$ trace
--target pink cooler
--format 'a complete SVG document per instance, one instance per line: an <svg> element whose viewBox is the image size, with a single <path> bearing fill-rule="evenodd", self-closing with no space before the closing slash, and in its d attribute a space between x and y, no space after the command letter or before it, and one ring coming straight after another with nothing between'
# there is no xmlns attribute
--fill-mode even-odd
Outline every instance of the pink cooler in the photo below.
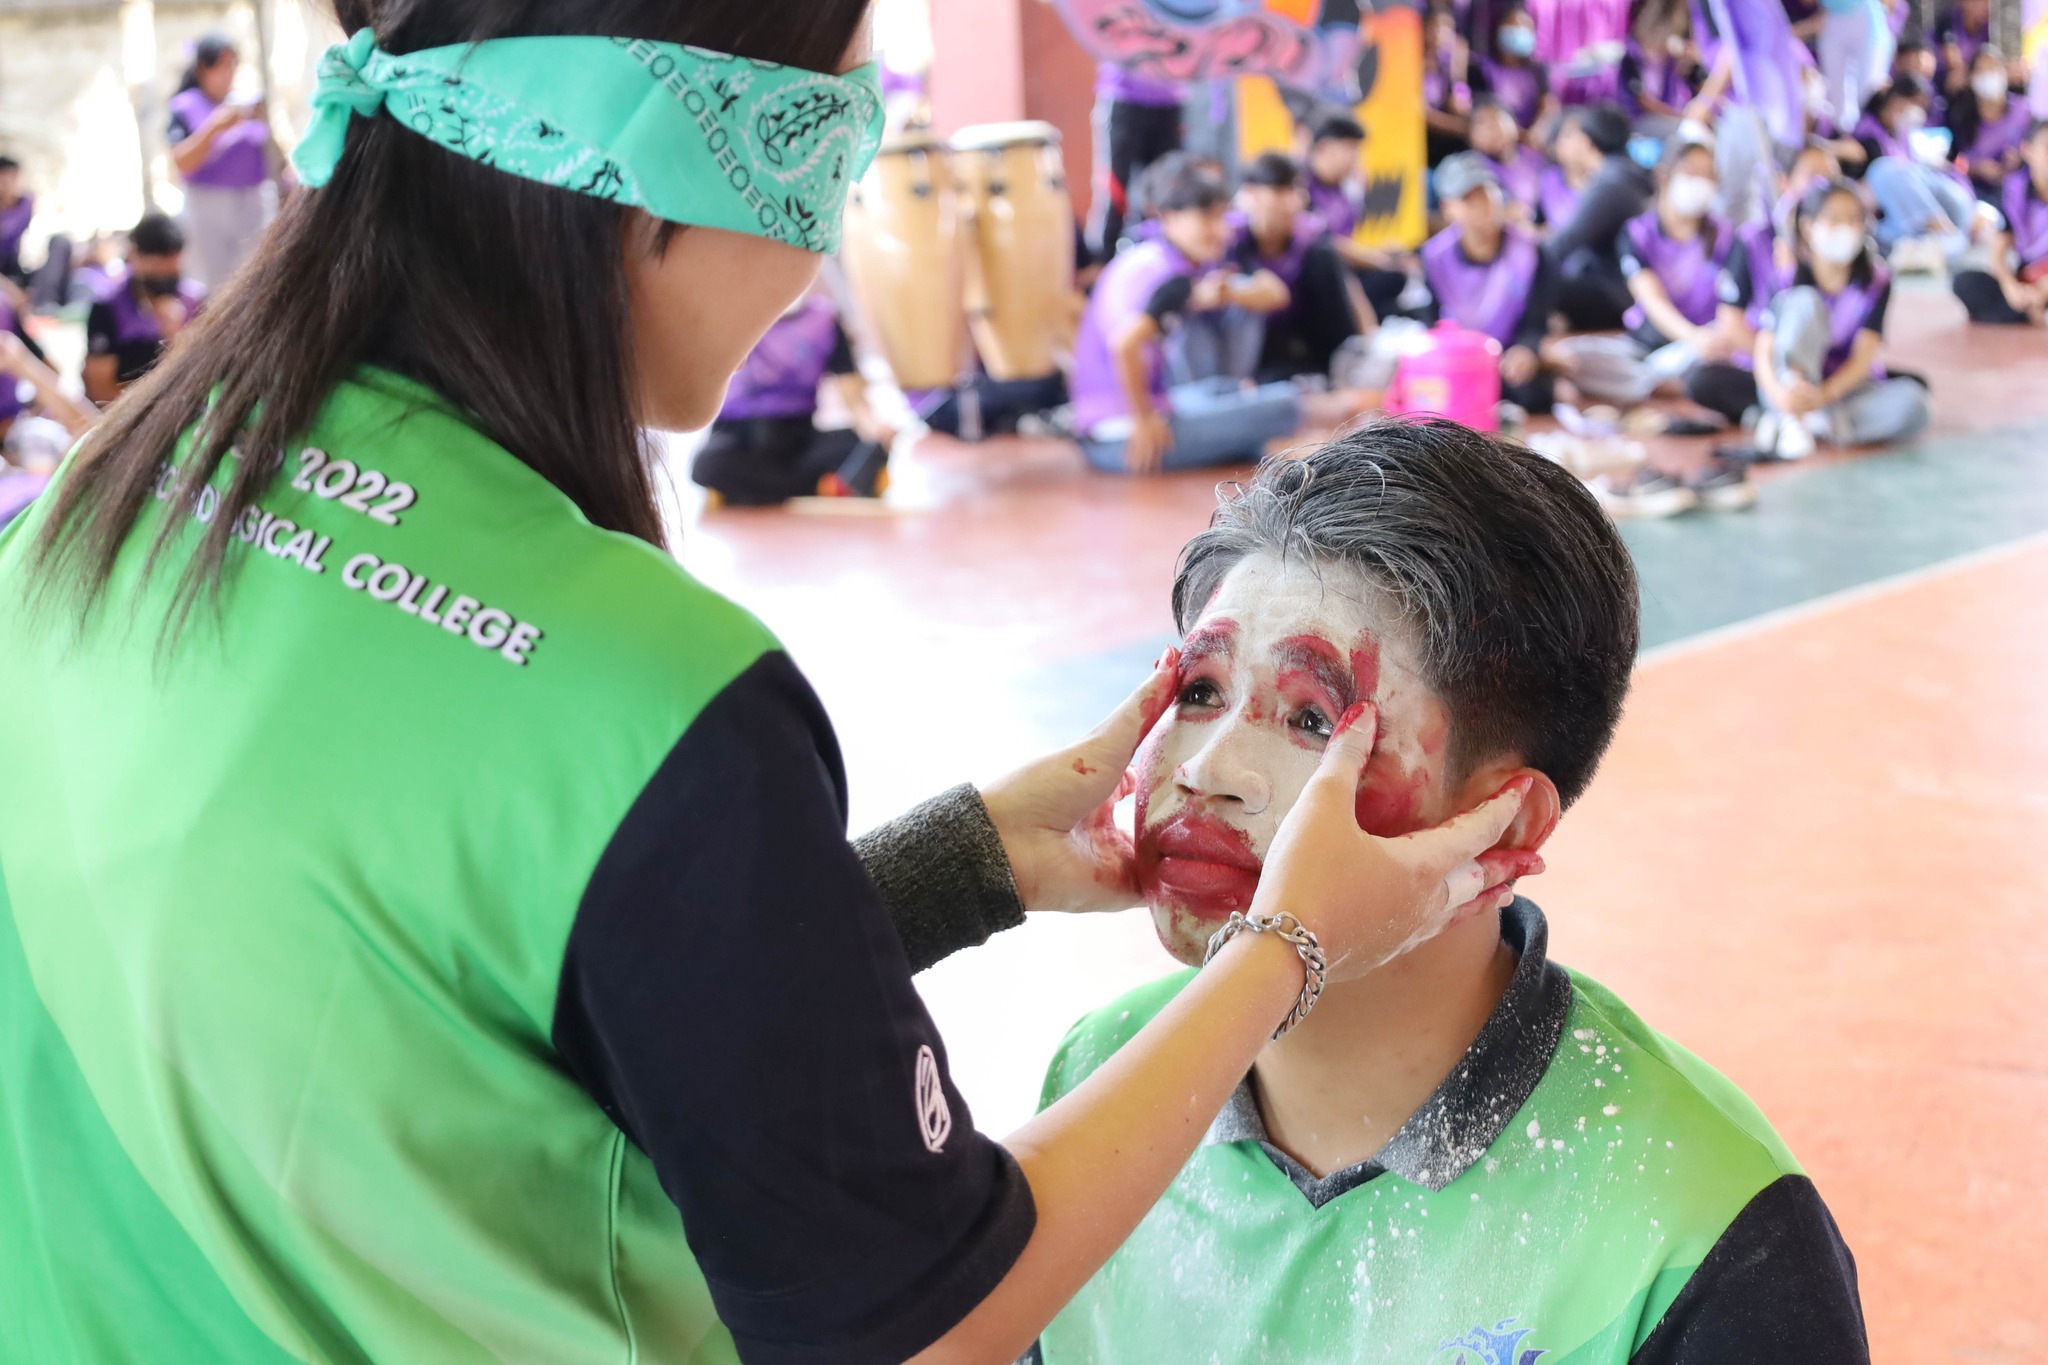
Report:
<svg viewBox="0 0 2048 1365"><path fill-rule="evenodd" d="M1392 414L1436 414L1480 431L1498 431L1501 345L1491 337L1459 327L1453 322L1442 322L1430 330L1401 358L1384 406Z"/></svg>

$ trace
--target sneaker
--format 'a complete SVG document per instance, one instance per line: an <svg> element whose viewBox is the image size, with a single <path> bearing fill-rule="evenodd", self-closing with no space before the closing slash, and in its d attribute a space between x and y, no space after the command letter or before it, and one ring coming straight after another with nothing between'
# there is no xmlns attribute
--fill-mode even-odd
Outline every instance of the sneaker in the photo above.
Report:
<svg viewBox="0 0 2048 1365"><path fill-rule="evenodd" d="M878 498L886 492L889 482L887 470L888 449L864 441L853 453L839 471L827 474L820 479L817 489L818 496L830 498Z"/></svg>
<svg viewBox="0 0 2048 1365"><path fill-rule="evenodd" d="M1776 458L1783 461L1794 461L1801 460L1813 454L1816 447L1815 435L1806 422L1779 418L1777 425L1776 439L1771 448Z"/></svg>
<svg viewBox="0 0 2048 1365"><path fill-rule="evenodd" d="M1712 510L1729 511L1744 510L1754 506L1758 498L1756 487L1750 478L1748 466L1740 461L1718 460L1687 480L1686 485L1695 495L1700 506Z"/></svg>
<svg viewBox="0 0 2048 1365"><path fill-rule="evenodd" d="M1591 485L1596 497L1615 519L1658 519L1671 517L1693 509L1699 503L1698 495L1677 478L1644 465L1630 477L1602 476Z"/></svg>

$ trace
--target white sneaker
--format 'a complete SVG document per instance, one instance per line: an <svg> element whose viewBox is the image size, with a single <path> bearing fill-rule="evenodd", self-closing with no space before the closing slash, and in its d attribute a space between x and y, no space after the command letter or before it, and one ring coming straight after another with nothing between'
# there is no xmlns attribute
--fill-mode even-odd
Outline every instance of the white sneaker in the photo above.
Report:
<svg viewBox="0 0 2048 1365"><path fill-rule="evenodd" d="M1780 419L1777 423L1776 439L1774 445L1767 447L1759 443L1759 449L1769 449L1779 460L1790 461L1801 460L1813 454L1816 446L1814 433L1805 422Z"/></svg>

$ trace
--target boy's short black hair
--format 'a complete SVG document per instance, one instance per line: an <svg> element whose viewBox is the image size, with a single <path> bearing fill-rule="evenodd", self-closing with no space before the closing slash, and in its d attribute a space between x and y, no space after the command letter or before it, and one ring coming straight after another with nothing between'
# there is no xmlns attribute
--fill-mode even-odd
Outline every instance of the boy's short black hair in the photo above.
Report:
<svg viewBox="0 0 2048 1365"><path fill-rule="evenodd" d="M0 153L0 172L17 171L21 169L19 162L10 156Z"/></svg>
<svg viewBox="0 0 2048 1365"><path fill-rule="evenodd" d="M175 220L160 212L152 212L145 215L130 232L129 239L133 251L139 255L158 256L171 256L181 253L186 243L185 234Z"/></svg>
<svg viewBox="0 0 2048 1365"><path fill-rule="evenodd" d="M1569 109L1564 117L1583 131L1596 149L1606 156L1612 156L1625 152L1633 131L1628 117L1616 103L1603 101Z"/></svg>
<svg viewBox="0 0 2048 1365"><path fill-rule="evenodd" d="M1298 188L1302 178L1300 169L1293 159L1282 153L1267 152L1254 159L1243 173L1241 183L1245 186L1256 186L1283 190Z"/></svg>
<svg viewBox="0 0 2048 1365"><path fill-rule="evenodd" d="M1313 129L1312 144L1335 140L1364 142L1368 136L1365 127L1354 117L1347 114L1332 114L1319 121Z"/></svg>
<svg viewBox="0 0 2048 1365"><path fill-rule="evenodd" d="M1219 169L1191 153L1183 151L1169 154L1147 168L1140 177L1138 198L1142 213L1151 216L1186 210L1207 211L1229 203L1230 190Z"/></svg>
<svg viewBox="0 0 2048 1365"><path fill-rule="evenodd" d="M1921 77L1907 72L1894 77L1888 86L1882 89L1874 99L1871 108L1881 108L1893 99L1919 100L1925 98L1931 98L1932 90L1928 82Z"/></svg>
<svg viewBox="0 0 2048 1365"><path fill-rule="evenodd" d="M1312 564L1351 566L1401 606L1420 640L1426 680L1452 711L1451 763L1455 782L1489 759L1508 754L1548 775L1567 806L1585 791L1612 737L1632 675L1639 642L1638 585L1632 561L1611 521L1577 478L1524 446L1439 419L1380 419L1299 459L1271 458L1182 551L1173 593L1175 620L1184 632L1230 570L1250 555L1268 551Z"/></svg>

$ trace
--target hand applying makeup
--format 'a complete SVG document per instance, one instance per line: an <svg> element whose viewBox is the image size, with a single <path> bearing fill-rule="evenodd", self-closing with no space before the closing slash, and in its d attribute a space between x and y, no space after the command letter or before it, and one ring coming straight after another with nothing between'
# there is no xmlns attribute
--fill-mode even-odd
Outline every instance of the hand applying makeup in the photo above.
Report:
<svg viewBox="0 0 2048 1365"><path fill-rule="evenodd" d="M1267 855L1251 908L1256 915L1291 914L1319 936L1333 980L1362 976L1429 940L1474 907L1498 910L1507 891L1500 854L1492 851L1520 810L1532 784L1528 777L1513 780L1491 799L1436 826L1396 837L1375 836L1360 827L1356 814L1357 793L1377 740L1378 716L1370 702L1349 707L1332 736L1315 773L1280 826Z"/></svg>
<svg viewBox="0 0 2048 1365"><path fill-rule="evenodd" d="M1108 911L1129 908L1140 903L1132 838L1114 823L1114 804L1130 793L1133 783L1129 770L1137 749L1175 699L1180 659L1178 650L1167 650L1148 680L1089 736L982 788L982 796L1010 861L1022 904L1030 911Z"/></svg>

